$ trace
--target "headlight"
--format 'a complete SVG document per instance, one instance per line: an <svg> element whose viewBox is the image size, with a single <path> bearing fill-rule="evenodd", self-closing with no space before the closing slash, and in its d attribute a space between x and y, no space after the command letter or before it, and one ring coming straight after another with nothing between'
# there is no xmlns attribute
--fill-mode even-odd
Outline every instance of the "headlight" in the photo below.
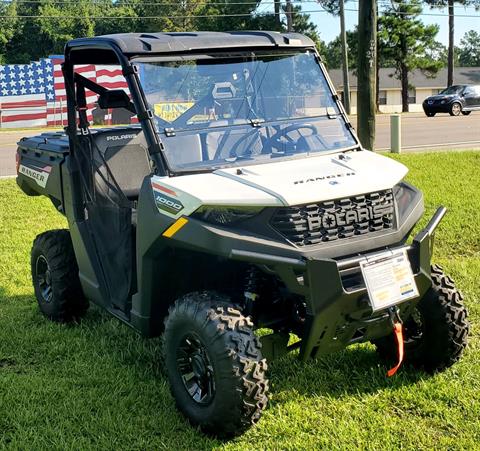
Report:
<svg viewBox="0 0 480 451"><path fill-rule="evenodd" d="M253 217L260 213L263 209L263 207L231 207L209 206L202 206L191 215L191 217L205 221L213 224L224 225L236 224Z"/></svg>
<svg viewBox="0 0 480 451"><path fill-rule="evenodd" d="M420 194L414 187L405 182L398 183L393 189L394 196L397 206L399 223L402 224L405 220L410 212L415 206L415 201Z"/></svg>

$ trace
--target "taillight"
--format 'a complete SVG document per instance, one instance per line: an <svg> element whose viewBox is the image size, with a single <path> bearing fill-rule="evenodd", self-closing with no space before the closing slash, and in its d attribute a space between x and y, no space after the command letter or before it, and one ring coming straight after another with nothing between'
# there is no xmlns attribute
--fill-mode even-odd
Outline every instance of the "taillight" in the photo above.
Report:
<svg viewBox="0 0 480 451"><path fill-rule="evenodd" d="M16 161L16 171L18 175L19 172L20 160L20 156L19 152L16 152L16 157L15 155Z"/></svg>

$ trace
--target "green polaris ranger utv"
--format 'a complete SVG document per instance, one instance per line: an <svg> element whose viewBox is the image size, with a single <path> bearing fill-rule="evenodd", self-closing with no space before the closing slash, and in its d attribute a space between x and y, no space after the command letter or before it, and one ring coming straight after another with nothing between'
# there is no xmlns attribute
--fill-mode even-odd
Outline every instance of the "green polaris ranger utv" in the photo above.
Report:
<svg viewBox="0 0 480 451"><path fill-rule="evenodd" d="M57 210L68 218L69 230L51 230L36 237L31 254L32 282L41 312L52 320L64 322L81 319L92 301L146 337L163 336L163 355L173 396L181 413L205 432L225 437L240 434L258 420L268 401L267 361L295 349L303 361L343 349L353 343L372 341L382 356L397 362L393 374L403 359L415 366L433 372L449 367L459 358L466 345L469 328L461 294L438 266L431 266L434 233L446 210L440 207L423 230L409 241L409 234L424 213L422 193L404 180L408 168L395 161L362 148L311 40L299 34L270 32L120 34L73 40L66 45L63 68L68 106L68 125L64 132L51 132L19 141L17 185L28 195L48 196ZM138 118L138 124L90 129L87 100L93 92L98 96L98 107L107 111L124 109ZM118 89L84 77L77 67L87 64L120 66L129 90Z"/></svg>

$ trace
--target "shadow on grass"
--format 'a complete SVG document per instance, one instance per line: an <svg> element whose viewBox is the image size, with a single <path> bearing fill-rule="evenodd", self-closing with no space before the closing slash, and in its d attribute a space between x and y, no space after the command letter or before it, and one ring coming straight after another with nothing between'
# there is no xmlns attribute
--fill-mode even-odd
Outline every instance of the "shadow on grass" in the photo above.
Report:
<svg viewBox="0 0 480 451"><path fill-rule="evenodd" d="M300 361L297 353L288 355L270 365L270 377L273 382L277 392L288 392L291 388L297 393L313 396L325 395L337 398L350 395L355 395L359 396L376 392L385 389L395 389L405 385L413 384L420 380L428 378L428 374L405 365L401 366L396 375L390 378L386 376L387 371L394 363L382 360L375 351L373 345L364 344L350 347L340 352L304 362Z"/></svg>
<svg viewBox="0 0 480 451"><path fill-rule="evenodd" d="M279 392L287 392L293 389L292 396L295 392L307 395L324 395L339 397L351 394L359 395L373 393L379 390L397 388L415 383L431 376L404 364L393 378L388 378L386 372L394 363L383 360L379 357L372 345L364 344L350 347L340 352L303 362L298 359L298 351L289 354L278 360L269 363L268 377L272 383L270 384L272 393ZM139 377L166 378L161 357L161 338L144 339L118 322L119 326L129 332L119 331L119 335L105 343L105 352L119 355L121 365L132 365ZM99 308L95 307L81 324L93 331L112 320L109 314ZM138 343L142 351L139 356L139 347L127 344L131 339Z"/></svg>
<svg viewBox="0 0 480 451"><path fill-rule="evenodd" d="M98 407L94 394L100 392L111 393L102 408L111 412L114 417L122 417L121 411L116 413L115 404L130 392L138 393L137 405L142 406L138 413L149 420L143 432L155 436L161 434L166 443L184 444L188 448L196 438L206 445L213 445L221 443L206 437L190 427L175 409L173 400L169 394L161 358L161 338L146 340L99 308L92 306L84 319L76 325L55 324L42 317L33 295L9 296L0 286L0 306L9 306L4 312L11 331L2 338L11 340L7 355L0 355L0 372L17 366L26 368L25 373L29 372L27 362L31 363L38 382L52 385L50 390L56 390L55 382L61 384L73 376L76 385L83 386L91 394L80 401L79 408L89 410L92 405ZM372 347L362 345L316 360L300 362L296 354L290 354L270 365L269 378L271 382L274 403L278 405L295 399L298 393L310 396L328 396L339 398L350 395L362 395L385 389L393 389L413 383L426 375L405 368L401 369L398 376L388 380L385 374L387 369L384 362L380 361ZM95 429L95 424L85 418L85 429ZM70 367L79 368L74 375L70 374ZM105 433L116 434L114 430ZM13 390L22 390L19 386Z"/></svg>
<svg viewBox="0 0 480 451"><path fill-rule="evenodd" d="M404 364L393 378L388 378L386 372L394 364L380 359L373 346L368 344L350 347L340 352L305 362L299 361L298 352L291 353L278 360L269 363L268 377L272 383L272 392L287 392L293 389L292 396L295 392L307 395L324 395L339 397L351 394L359 395L373 393L379 390L396 388L414 383L431 376ZM111 355L119 365L130 368L140 380L156 380L160 377L167 381L161 356L161 338L146 339L140 336L97 306L93 306L84 320L78 326L93 336L102 335L109 337L101 341L100 353Z"/></svg>

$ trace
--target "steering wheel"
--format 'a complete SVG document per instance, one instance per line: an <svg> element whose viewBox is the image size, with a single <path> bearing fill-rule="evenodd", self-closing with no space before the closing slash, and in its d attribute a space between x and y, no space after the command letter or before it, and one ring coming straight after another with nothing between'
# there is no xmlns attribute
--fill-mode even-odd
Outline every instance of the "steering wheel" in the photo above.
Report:
<svg viewBox="0 0 480 451"><path fill-rule="evenodd" d="M238 157L237 151L244 142L249 140L255 135L259 133L258 129L255 128L249 132L241 135L238 139L233 145L230 150L227 158L231 158ZM214 159L218 159L221 158L222 153L225 143L220 142L219 146L216 152ZM231 130L227 130L225 133L229 135L231 132Z"/></svg>
<svg viewBox="0 0 480 451"><path fill-rule="evenodd" d="M318 134L318 128L311 124L292 124L283 129L279 126L278 130L269 138L268 143L272 148L275 148L280 151L282 146L285 144L281 142L282 137L286 139L288 143L293 143L296 141L287 134L291 133L293 131L298 131L302 129L306 129L311 131L310 136ZM301 137L303 135L300 133Z"/></svg>

